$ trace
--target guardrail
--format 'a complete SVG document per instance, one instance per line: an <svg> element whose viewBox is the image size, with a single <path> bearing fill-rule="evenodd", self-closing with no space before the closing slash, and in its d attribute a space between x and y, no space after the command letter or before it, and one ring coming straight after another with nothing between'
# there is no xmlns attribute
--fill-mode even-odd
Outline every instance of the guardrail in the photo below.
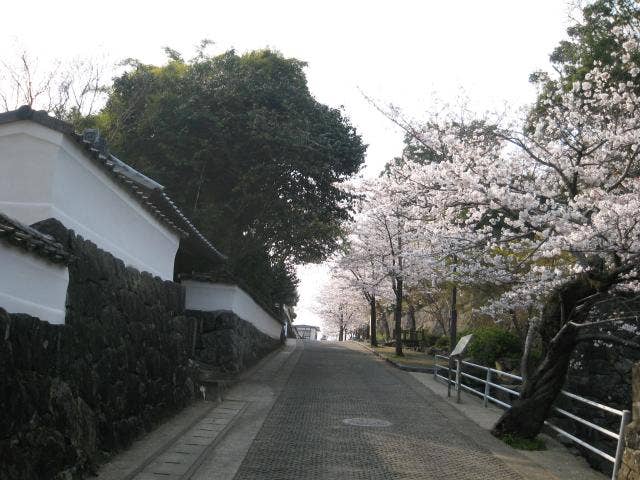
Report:
<svg viewBox="0 0 640 480"><path fill-rule="evenodd" d="M497 383L500 377L507 378L522 382L522 377L495 369L465 361L455 359L456 367L454 371L450 369L450 357L442 355L435 355L433 372L435 381L441 379L447 383L448 387L455 386L457 401L460 402L460 392L464 390L479 396L483 399L483 405L487 408L488 402L492 402L508 410L511 405L492 396L492 388L505 392L511 397L517 397L521 394L516 390ZM611 462L613 466L612 480L616 480L617 475L624 449L624 431L626 426L631 420L631 414L629 410L619 410L593 401L566 391L562 390L561 395L570 399L578 401L616 416L620 416L620 427L617 433L589 421L554 405L553 410L558 413L616 440L617 444L615 456L609 454L566 431L546 420L545 425L576 443ZM463 371L463 365L486 372L483 378ZM483 390L478 390L467 384L463 383L463 378L484 386ZM437 364L439 358L448 361L446 366ZM446 377L440 374L439 370L445 370L449 373ZM452 379L452 373L456 375Z"/></svg>

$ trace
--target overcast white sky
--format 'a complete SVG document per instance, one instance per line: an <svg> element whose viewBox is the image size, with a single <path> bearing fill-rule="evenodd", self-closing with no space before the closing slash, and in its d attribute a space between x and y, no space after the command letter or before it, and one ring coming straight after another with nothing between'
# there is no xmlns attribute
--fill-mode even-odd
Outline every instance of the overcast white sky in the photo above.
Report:
<svg viewBox="0 0 640 480"><path fill-rule="evenodd" d="M190 58L201 39L208 38L215 42L213 53L235 47L239 52L267 47L308 62L307 75L311 91L319 101L335 107L342 105L369 147L366 174L373 174L402 149L402 134L368 104L360 90L383 104L394 103L416 118L428 108L433 97L452 102L462 91L478 109L498 109L505 103L520 105L532 101L534 93L528 82L528 75L536 69L548 69L548 55L565 35L568 9L566 0L326 0L131 1L88 2L75 0L3 2L2 27L0 34L0 59L15 57L16 48L25 48L44 64L50 59L92 54L118 60L132 56L146 63L164 62L163 46L169 46ZM326 279L326 270L321 265L299 268L301 281L297 323L321 325L320 319L313 312L313 295Z"/></svg>

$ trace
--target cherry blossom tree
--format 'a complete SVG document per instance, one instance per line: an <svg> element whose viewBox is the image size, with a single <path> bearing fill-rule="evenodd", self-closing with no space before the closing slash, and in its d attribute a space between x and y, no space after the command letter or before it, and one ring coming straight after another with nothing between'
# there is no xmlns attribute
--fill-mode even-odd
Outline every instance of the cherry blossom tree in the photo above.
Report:
<svg viewBox="0 0 640 480"><path fill-rule="evenodd" d="M396 186L396 180L392 174L388 174L362 184L361 189L364 196L362 208L354 230L355 236L354 243L366 252L366 256L372 264L370 268L376 273L372 279L379 286L381 279L386 278L393 292L394 312L394 331L396 355L403 356L401 335L404 294L405 284L415 272L415 265L405 255L413 247L406 242L411 238L411 223L402 193Z"/></svg>
<svg viewBox="0 0 640 480"><path fill-rule="evenodd" d="M403 304L408 299L407 286L424 290L423 280L429 276L431 264L429 256L423 254L424 247L420 247L420 240L414 231L415 219L410 218L411 206L407 202L403 191L397 184L402 180L390 169L378 178L372 180L359 182L358 188L362 198L358 215L349 227L348 246L335 265L349 278L351 283L357 290L361 291L369 306L371 339L373 346L376 342L375 329L378 303L377 298L393 305L396 354L402 355L402 340L401 336ZM409 315L413 315L415 306L409 302Z"/></svg>
<svg viewBox="0 0 640 480"><path fill-rule="evenodd" d="M624 290L639 290L640 226L638 215L640 204L640 106L635 81L611 82L611 69L623 70L637 80L640 69L634 62L640 48L636 32L621 26L614 33L623 53L614 66L597 65L568 91L561 88L546 97L544 112L532 120L525 111L520 122L508 122L500 118L474 118L468 115L439 115L422 124L405 122L396 111L393 118L430 154L430 161L408 159L393 166L396 179L394 194L403 196L412 230L424 248L422 254L441 264L440 271L447 274L446 266L454 257L458 278L492 283L501 294L486 309L496 315L520 307L530 307L540 312L532 327L542 338L543 360L524 382L519 400L497 423L493 433L533 437L538 433L564 381L572 351L579 342L596 338L611 342L622 342L617 337L590 333L597 323L591 315L599 303Z"/></svg>
<svg viewBox="0 0 640 480"><path fill-rule="evenodd" d="M336 262L336 268L343 270L343 275L355 289L361 292L369 307L369 333L371 346L377 346L377 313L378 299L386 294L385 288L386 284L386 272L380 268L377 255L371 245L367 243L369 239L358 230L358 223L351 225L349 238L350 242L348 246Z"/></svg>
<svg viewBox="0 0 640 480"><path fill-rule="evenodd" d="M346 340L347 332L352 331L359 327L366 316L367 305L358 291L344 274L334 268L329 281L319 292L316 298L316 313L321 316L324 324L323 330L337 337L339 341Z"/></svg>

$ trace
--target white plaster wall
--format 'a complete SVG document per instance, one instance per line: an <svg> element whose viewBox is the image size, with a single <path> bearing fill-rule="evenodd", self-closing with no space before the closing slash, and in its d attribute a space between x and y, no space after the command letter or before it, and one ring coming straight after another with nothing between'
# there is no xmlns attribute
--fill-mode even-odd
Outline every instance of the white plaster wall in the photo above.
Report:
<svg viewBox="0 0 640 480"><path fill-rule="evenodd" d="M131 194L93 162L81 148L63 134L30 121L21 121L0 126L0 211L26 224L31 224L54 216L67 227L137 269L149 272L167 280L172 280L175 256L179 245L179 236L146 211Z"/></svg>
<svg viewBox="0 0 640 480"><path fill-rule="evenodd" d="M0 241L0 307L11 313L25 313L55 324L63 324L65 320L65 304L69 278L67 267L49 262L35 255Z"/></svg>
<svg viewBox="0 0 640 480"><path fill-rule="evenodd" d="M236 285L202 282L191 280L185 280L181 282L186 291L185 304L187 309L203 311L230 310L244 320L254 325L257 329L273 338L280 338L282 325L254 301L249 295Z"/></svg>

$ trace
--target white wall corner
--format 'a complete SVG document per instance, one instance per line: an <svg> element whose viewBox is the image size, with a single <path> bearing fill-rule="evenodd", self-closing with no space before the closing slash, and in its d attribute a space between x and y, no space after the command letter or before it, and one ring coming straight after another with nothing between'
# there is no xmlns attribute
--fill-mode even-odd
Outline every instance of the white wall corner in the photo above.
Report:
<svg viewBox="0 0 640 480"><path fill-rule="evenodd" d="M254 301L246 292L236 285L192 280L182 280L182 284L185 288L185 305L187 310L207 311L228 310L233 312L239 317L255 326L261 332L273 338L279 339L282 328L281 323Z"/></svg>
<svg viewBox="0 0 640 480"><path fill-rule="evenodd" d="M0 307L11 313L23 313L31 315L53 324L64 324L66 311L65 307L66 297L69 281L69 274L67 266L52 263L38 256L0 241L0 263L2 270L0 277Z"/></svg>

